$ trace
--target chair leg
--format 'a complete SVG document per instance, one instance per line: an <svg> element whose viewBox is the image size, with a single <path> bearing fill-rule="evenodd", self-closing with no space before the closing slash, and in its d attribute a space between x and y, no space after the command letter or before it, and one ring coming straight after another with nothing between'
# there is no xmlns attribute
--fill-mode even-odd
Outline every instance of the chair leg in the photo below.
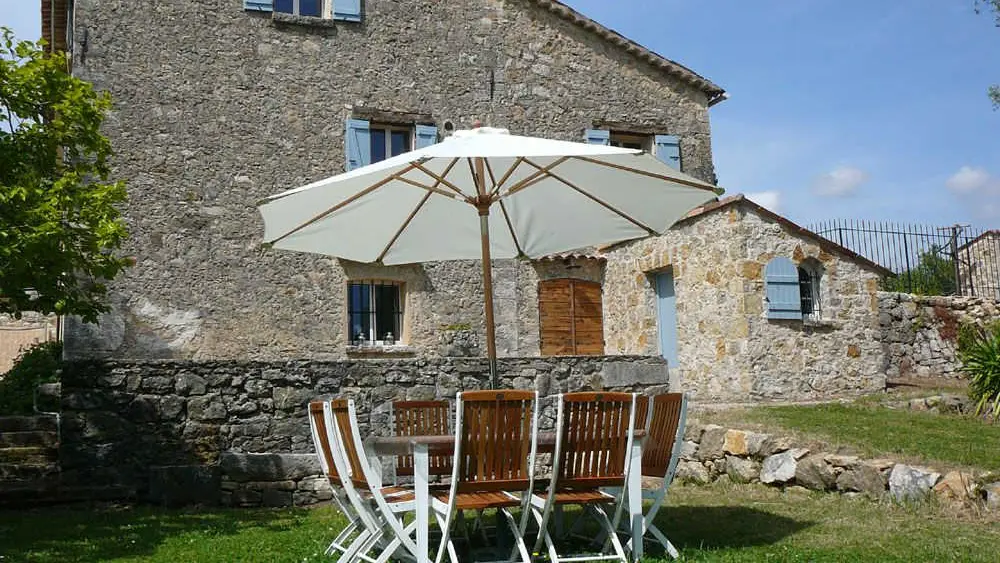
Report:
<svg viewBox="0 0 1000 563"><path fill-rule="evenodd" d="M531 559L527 549L522 535L517 524L509 510L505 508L497 509L505 518L511 531L516 546L512 549L509 561L515 561L515 553L519 552L523 563L530 563Z"/></svg>
<svg viewBox="0 0 1000 563"><path fill-rule="evenodd" d="M547 548L549 555L549 559L550 563L559 563L560 559L557 552L553 541L543 521L543 515L541 510L534 509L532 511L538 524L539 530L538 532L539 536L535 546L535 551L537 551L543 541Z"/></svg>
<svg viewBox="0 0 1000 563"><path fill-rule="evenodd" d="M653 524L649 524L648 530L652 533L661 544L672 559L679 559L679 553L677 549L661 531Z"/></svg>
<svg viewBox="0 0 1000 563"><path fill-rule="evenodd" d="M453 542L451 541L449 530L445 528L447 523L444 515L436 511L434 513L443 534L442 543L446 543L446 549L451 563L459 563L456 551ZM440 561L440 553L437 559Z"/></svg>
<svg viewBox="0 0 1000 563"><path fill-rule="evenodd" d="M371 531L366 529L359 534L338 559L338 563L353 563L356 559L359 553L363 553L370 549L370 545L374 540ZM365 551L359 551L363 549Z"/></svg>
<svg viewBox="0 0 1000 563"><path fill-rule="evenodd" d="M613 548L617 557L624 563L628 563L628 559L620 540L615 530L611 520L606 513L601 507L595 507L595 511L598 516L599 520L608 536L608 540Z"/></svg>

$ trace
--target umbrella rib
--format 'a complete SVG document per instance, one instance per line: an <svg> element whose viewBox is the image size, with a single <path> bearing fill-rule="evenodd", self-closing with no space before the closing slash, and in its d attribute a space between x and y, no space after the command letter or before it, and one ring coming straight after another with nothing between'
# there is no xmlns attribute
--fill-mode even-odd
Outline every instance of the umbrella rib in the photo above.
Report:
<svg viewBox="0 0 1000 563"><path fill-rule="evenodd" d="M411 212L404 222L396 232L392 238L375 260L376 263L381 263L385 256L411 222L415 216L433 193L439 193L435 191L428 191Z"/></svg>
<svg viewBox="0 0 1000 563"><path fill-rule="evenodd" d="M428 186L407 178L401 177L397 179L402 182L425 190L431 193L435 193L451 199L456 199L456 196L450 192L438 189L435 187Z"/></svg>
<svg viewBox="0 0 1000 563"><path fill-rule="evenodd" d="M647 231L651 235L659 234L655 230L646 225L621 211L613 206L565 179L547 170L545 174L555 180L563 184L626 220ZM540 166L525 158L526 163L540 170L544 170Z"/></svg>
<svg viewBox="0 0 1000 563"><path fill-rule="evenodd" d="M508 213L505 206L503 201L498 201L499 205L504 217L506 223L511 235L513 241L518 252L518 256L525 255L520 245Z"/></svg>
<svg viewBox="0 0 1000 563"><path fill-rule="evenodd" d="M304 223L271 241L270 244L275 244L297 232L316 222L376 190L395 179L399 179L401 175L419 166L415 161L402 170L381 180L337 204L316 215Z"/></svg>
<svg viewBox="0 0 1000 563"><path fill-rule="evenodd" d="M472 158L466 158L469 167L470 173L476 188L477 195L481 195L480 190L481 185L478 177L474 168L473 162Z"/></svg>
<svg viewBox="0 0 1000 563"><path fill-rule="evenodd" d="M525 162L536 168L536 172L518 182L506 191L507 197L531 185L544 178L547 173L552 169L561 164L571 157L563 156L543 168L525 158L521 159Z"/></svg>
<svg viewBox="0 0 1000 563"><path fill-rule="evenodd" d="M456 156L452 161L447 168L444 175L438 175L427 169L419 163L413 163L413 167L423 172L435 180L448 187L464 198L468 196L453 184L444 178L458 159Z"/></svg>
<svg viewBox="0 0 1000 563"><path fill-rule="evenodd" d="M491 182L494 190L496 190L497 182L493 172L492 168L488 159L484 159L485 167Z"/></svg>
<svg viewBox="0 0 1000 563"><path fill-rule="evenodd" d="M580 156L576 156L575 158L589 163L630 172L641 175L697 188L715 193L715 188L680 178L676 178L633 168L622 165L611 163L588 157Z"/></svg>
<svg viewBox="0 0 1000 563"><path fill-rule="evenodd" d="M523 161L523 157L517 157L514 162L501 178L499 182L495 183L494 190L490 197L494 197L497 194L503 185L509 178L520 164Z"/></svg>

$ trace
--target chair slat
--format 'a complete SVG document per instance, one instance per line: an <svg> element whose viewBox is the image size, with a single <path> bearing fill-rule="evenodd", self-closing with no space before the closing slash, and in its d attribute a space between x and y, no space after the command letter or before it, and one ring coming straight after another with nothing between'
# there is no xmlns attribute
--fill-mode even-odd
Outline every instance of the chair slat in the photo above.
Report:
<svg viewBox="0 0 1000 563"><path fill-rule="evenodd" d="M672 456L682 408L683 395L679 393L672 393L655 396L652 400L652 419L649 425L647 441L644 448L642 460L642 472L643 476L664 477L668 468Z"/></svg>
<svg viewBox="0 0 1000 563"><path fill-rule="evenodd" d="M447 421L450 417L450 405L448 401L395 401L393 405L393 433L398 436L443 435L449 434ZM451 455L429 455L429 475L451 475ZM396 476L412 476L414 472L413 455L402 455L397 457Z"/></svg>
<svg viewBox="0 0 1000 563"><path fill-rule="evenodd" d="M632 395L627 393L598 393L586 392L563 395L564 407L563 427L559 430L562 434L562 448L557 487L585 487L621 485L624 481L627 440L626 434L631 413Z"/></svg>

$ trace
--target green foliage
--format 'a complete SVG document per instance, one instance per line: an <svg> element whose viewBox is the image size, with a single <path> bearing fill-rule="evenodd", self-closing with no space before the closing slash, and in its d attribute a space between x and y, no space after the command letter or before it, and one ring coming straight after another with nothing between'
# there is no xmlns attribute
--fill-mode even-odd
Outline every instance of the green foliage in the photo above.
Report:
<svg viewBox="0 0 1000 563"><path fill-rule="evenodd" d="M105 309L106 281L115 278L131 261L116 254L128 234L117 207L127 199L123 182L109 182L111 146L99 129L112 103L108 94L95 92L91 85L67 73L65 55L45 55L42 44L25 41L15 42L12 31L0 27L0 312L19 317L22 311L78 315L90 323Z"/></svg>
<svg viewBox="0 0 1000 563"><path fill-rule="evenodd" d="M16 360L13 368L0 377L0 415L32 414L35 390L39 384L58 381L58 371L61 367L62 344L58 342L46 342L34 346L23 351Z"/></svg>
<svg viewBox="0 0 1000 563"><path fill-rule="evenodd" d="M940 247L934 245L930 250L922 252L918 255L918 261L916 266L893 277L888 277L882 280L882 290L889 291L911 293L919 295L952 295L956 293L957 286L955 278L954 266L952 260L944 255Z"/></svg>
<svg viewBox="0 0 1000 563"><path fill-rule="evenodd" d="M958 356L962 364L961 370L970 377L969 387L970 395L977 404L977 414L992 413L994 418L1000 420L1000 321L996 321L985 327L963 326L959 333L958 346Z"/></svg>
<svg viewBox="0 0 1000 563"><path fill-rule="evenodd" d="M984 5L993 12L996 26L1000 28L1000 0L975 0L975 8L977 13L981 11L981 7ZM994 85L988 88L988 95L993 104L994 110L1000 109L1000 85Z"/></svg>

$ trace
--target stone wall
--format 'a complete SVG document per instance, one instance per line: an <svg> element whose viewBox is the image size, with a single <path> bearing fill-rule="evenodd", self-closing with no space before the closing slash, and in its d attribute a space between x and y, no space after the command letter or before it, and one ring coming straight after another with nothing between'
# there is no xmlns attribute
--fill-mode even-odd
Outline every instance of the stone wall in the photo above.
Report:
<svg viewBox="0 0 1000 563"><path fill-rule="evenodd" d="M433 353L443 326L468 325L480 331L483 323L480 269L475 261L391 267L366 266L305 254L257 250L264 230L254 205L259 198L344 171L344 121L351 116L401 123L421 122L469 127L475 119L516 132L582 142L584 129L608 123L680 136L684 171L707 181L714 180L706 93L528 0L471 0L458 9L450 2L366 0L364 22L313 26L273 21L269 14L246 12L238 0L176 0L156 4L155 15L119 0L76 0L74 15L74 74L113 94L114 107L104 127L115 151L114 176L128 181L130 198L124 212L131 234L126 250L138 263L110 286L113 309L97 327L71 322L66 334L69 357L159 358L272 360L285 357L345 358L347 354L345 303L346 280L362 276L404 281L407 288L404 339L418 354ZM497 262L495 270L500 321L498 349L506 355L530 355L532 335L518 332L512 301L518 284L514 262Z"/></svg>
<svg viewBox="0 0 1000 563"><path fill-rule="evenodd" d="M60 458L64 485L115 485L129 489L133 496L179 505L202 497L202 502L261 503L281 498L318 499L321 495L305 407L310 400L335 396L355 398L363 431L389 432L389 410L392 400L451 398L460 390L482 388L488 384L488 364L484 358L444 358L439 359L285 362L182 361L72 361L64 368L62 394L63 425ZM670 385L665 363L660 358L614 357L510 358L499 361L502 387L536 389L544 396L585 389L668 390ZM542 409L543 420L551 425L555 413L549 399Z"/></svg>
<svg viewBox="0 0 1000 563"><path fill-rule="evenodd" d="M1000 320L1000 302L989 298L944 296L918 296L906 294L885 292L878 294L881 337L885 354L885 372L889 378L937 378L954 379L962 376L959 371L960 365L956 355L956 340L960 326L968 323L982 325L987 322Z"/></svg>
<svg viewBox="0 0 1000 563"><path fill-rule="evenodd" d="M859 394L884 389L883 360L879 337L876 293L879 274L792 231L789 226L758 213L751 203L734 203L678 223L668 234L616 247L608 252L604 291L606 353L659 354L655 273L672 269L676 295L679 373L683 388L702 401L800 400ZM818 321L767 320L763 271L767 262L780 254L798 263L811 259L823 269L821 288L822 316Z"/></svg>

